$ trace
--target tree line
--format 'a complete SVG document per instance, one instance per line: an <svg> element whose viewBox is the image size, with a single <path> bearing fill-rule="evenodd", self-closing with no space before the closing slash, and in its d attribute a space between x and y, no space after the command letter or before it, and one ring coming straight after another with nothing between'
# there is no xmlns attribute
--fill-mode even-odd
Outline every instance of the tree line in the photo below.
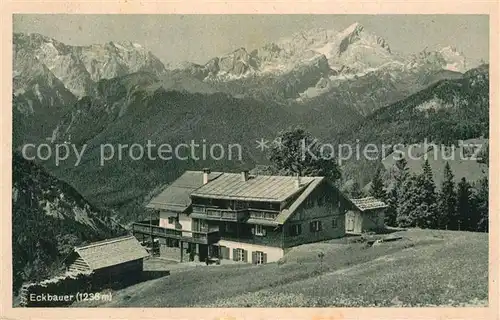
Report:
<svg viewBox="0 0 500 320"><path fill-rule="evenodd" d="M418 174L410 174L406 159L400 159L396 163L392 178L393 184L386 189L379 169L372 181L369 191L370 195L384 201L389 205L385 217L385 223L389 226L472 231L488 232L488 180L487 176L472 184L463 177L455 184L454 175L448 162L444 166L444 177L441 187L438 191L433 179L432 170L427 159L422 166L422 171Z"/></svg>
<svg viewBox="0 0 500 320"><path fill-rule="evenodd" d="M427 159L423 164L421 173L417 174L410 173L409 168L405 159L399 159L396 164L390 179L392 183L389 187L385 187L381 167L377 170L368 192L372 196L385 202L389 205L385 218L385 224L389 226L488 232L488 180L487 176L472 184L464 178L455 184L454 175L448 162L444 166L444 178L440 189L436 188L431 167ZM281 132L277 138L281 143L271 148L269 158L271 165L251 170L256 174L269 174L315 176L324 176L338 184L341 180L341 171L334 157L320 158L315 158L307 154L303 155L300 151L300 141L317 141L312 148L313 154L319 151L321 143L314 138L311 134L299 128ZM352 185L339 187L351 198L361 198L365 195L355 180Z"/></svg>

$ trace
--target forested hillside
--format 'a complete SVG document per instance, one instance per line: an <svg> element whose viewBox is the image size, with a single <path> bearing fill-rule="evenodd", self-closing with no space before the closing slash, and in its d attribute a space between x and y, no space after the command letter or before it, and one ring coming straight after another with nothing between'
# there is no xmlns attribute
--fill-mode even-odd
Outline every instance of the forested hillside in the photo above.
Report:
<svg viewBox="0 0 500 320"><path fill-rule="evenodd" d="M483 65L465 73L463 78L451 80L442 80L419 92L386 107L379 109L339 136L339 143L345 143L359 139L361 143L392 144L407 144L421 142L425 139L439 144L442 143L448 145L458 141L482 136L487 137L489 132L489 65Z"/></svg>
<svg viewBox="0 0 500 320"><path fill-rule="evenodd" d="M340 134L334 137L338 144L350 144L353 148L359 145L360 151L368 144L375 144L379 151L379 159L375 161L363 158L348 160L343 168L344 178L353 179L362 186L368 183L373 176L377 168L381 167L382 156L388 157L392 152L391 146L401 145L420 144L420 149L425 142L446 146L454 145L459 150L459 141L469 139L482 137L487 140L489 133L489 79L488 64L464 73L464 78L451 80L442 80L429 87L398 102L380 109ZM474 171L482 171L478 162L468 160L468 165L475 166ZM382 145L389 146L385 155L381 154ZM456 153L455 159L449 161L462 161ZM444 166L446 160L441 160L440 167ZM481 152L487 152L486 145ZM437 156L441 158L441 149Z"/></svg>
<svg viewBox="0 0 500 320"><path fill-rule="evenodd" d="M13 286L15 291L25 281L31 281L43 279L60 270L62 260L70 253L74 246L93 241L100 240L118 235L124 232L120 225L116 223L110 212L104 212L98 211L91 205L72 187L48 174L43 168L23 158L20 154L13 153L12 226L13 274Z"/></svg>

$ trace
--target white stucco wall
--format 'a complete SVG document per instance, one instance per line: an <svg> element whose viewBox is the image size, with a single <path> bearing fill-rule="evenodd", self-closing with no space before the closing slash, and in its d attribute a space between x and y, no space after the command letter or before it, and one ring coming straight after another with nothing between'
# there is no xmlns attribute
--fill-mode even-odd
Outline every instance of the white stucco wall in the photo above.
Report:
<svg viewBox="0 0 500 320"><path fill-rule="evenodd" d="M192 230L192 218L184 214L179 214L179 222L180 226L178 226L178 229L187 230ZM187 232L183 232L183 236L191 236L191 233Z"/></svg>
<svg viewBox="0 0 500 320"><path fill-rule="evenodd" d="M185 214L179 214L178 217L178 223L169 223L168 219L169 217L166 212L162 211L160 212L159 221L159 226L165 228L173 229L192 230L192 221L191 217L190 217ZM189 236L192 234L188 233L183 233L183 235Z"/></svg>
<svg viewBox="0 0 500 320"><path fill-rule="evenodd" d="M249 244L241 242L230 241L226 240L221 240L217 243L221 246L229 247L230 260L233 260L233 250L238 248L243 249L248 251L248 262L251 263L252 251L259 251L267 253L267 262L275 262L279 260L279 259L283 257L284 253L283 249L279 248L259 245Z"/></svg>

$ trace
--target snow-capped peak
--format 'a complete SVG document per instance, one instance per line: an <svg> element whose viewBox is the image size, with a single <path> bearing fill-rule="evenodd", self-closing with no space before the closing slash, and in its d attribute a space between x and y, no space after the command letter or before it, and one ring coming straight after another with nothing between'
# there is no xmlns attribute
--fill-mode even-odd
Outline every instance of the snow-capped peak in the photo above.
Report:
<svg viewBox="0 0 500 320"><path fill-rule="evenodd" d="M458 72L463 72L467 71L466 60L462 53L458 51L454 46L448 46L443 48L439 52L445 61L445 65L442 67L445 69Z"/></svg>
<svg viewBox="0 0 500 320"><path fill-rule="evenodd" d="M161 61L143 47L130 41L111 41L106 43L83 46L71 46L38 34L29 34L15 33L14 38L14 51L22 52L29 49L35 58L48 68L53 75L63 83L65 87L75 95L81 97L93 92L96 82L102 79L108 79L140 71L149 72L158 75L164 72L165 68Z"/></svg>
<svg viewBox="0 0 500 320"><path fill-rule="evenodd" d="M338 37L341 38L343 38L354 34L358 34L359 32L363 31L364 27L360 24L361 23L355 22L339 33Z"/></svg>

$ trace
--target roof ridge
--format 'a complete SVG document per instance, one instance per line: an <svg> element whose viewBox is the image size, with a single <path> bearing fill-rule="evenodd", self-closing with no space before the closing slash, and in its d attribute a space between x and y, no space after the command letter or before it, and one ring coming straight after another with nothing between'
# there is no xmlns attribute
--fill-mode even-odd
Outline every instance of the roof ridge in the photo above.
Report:
<svg viewBox="0 0 500 320"><path fill-rule="evenodd" d="M83 249L87 249L93 247L99 246L112 243L123 241L132 238L136 238L132 235L127 235L118 237L115 238L107 239L99 241L83 246L79 246L75 247L75 250Z"/></svg>
<svg viewBox="0 0 500 320"><path fill-rule="evenodd" d="M213 181L218 179L220 177L226 175L224 174L228 174L225 172L218 172L216 173L221 173L217 175L217 176L210 180L205 184L203 184L193 189L190 195L190 196L194 193L196 193L196 191Z"/></svg>
<svg viewBox="0 0 500 320"><path fill-rule="evenodd" d="M379 200L378 199L372 196L366 196L368 197L356 198L352 198L352 200L358 200L371 199L375 199Z"/></svg>

